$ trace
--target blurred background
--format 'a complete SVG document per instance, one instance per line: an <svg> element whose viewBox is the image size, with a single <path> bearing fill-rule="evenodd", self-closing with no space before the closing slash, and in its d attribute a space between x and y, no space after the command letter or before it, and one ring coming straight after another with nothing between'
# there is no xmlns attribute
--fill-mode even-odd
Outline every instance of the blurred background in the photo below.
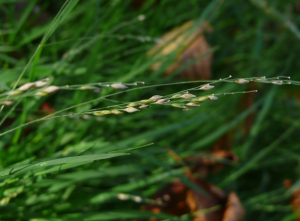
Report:
<svg viewBox="0 0 300 221"><path fill-rule="evenodd" d="M0 171L32 163L72 156L100 154L148 145L142 148L130 151L130 155L78 165L60 170L51 166L37 170L29 169L23 173L11 173L0 176L0 220L191 220L195 221L282 220L300 220L299 141L300 93L298 85L274 85L251 82L244 85L225 83L216 84L212 91L197 93L202 95L258 89L258 93L240 94L220 96L218 101L208 101L188 112L168 106L154 105L150 108L133 114L97 117L92 115L79 115L75 117L61 117L32 124L2 135L0 141ZM291 76L292 80L300 80L299 70L300 32L300 2L296 0L250 0L246 1L196 0L183 1L167 0L72 0L68 1L34 0L27 1L11 0L0 0L0 89L2 93L25 83L47 78L55 85L72 85L102 82L119 82L130 83L142 81L148 86L198 80L215 80L228 77L238 78ZM60 91L47 97L22 99L14 108L6 107L1 112L1 133L78 104L83 104L60 114L77 113L95 108L113 105L117 102L128 102L146 99L154 95L167 95L201 85L195 82L187 84L166 85L130 91L102 100L84 103L113 92L110 87L97 94L87 91Z"/></svg>

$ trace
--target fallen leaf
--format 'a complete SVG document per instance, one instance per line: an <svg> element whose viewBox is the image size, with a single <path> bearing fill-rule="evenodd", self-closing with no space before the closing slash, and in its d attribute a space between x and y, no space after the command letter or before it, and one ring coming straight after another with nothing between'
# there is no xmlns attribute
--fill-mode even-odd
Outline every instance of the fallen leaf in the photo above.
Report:
<svg viewBox="0 0 300 221"><path fill-rule="evenodd" d="M242 220L245 214L245 210L242 205L238 197L235 192L231 191L229 194L227 202L226 207L222 221L237 221Z"/></svg>
<svg viewBox="0 0 300 221"><path fill-rule="evenodd" d="M166 69L165 73L169 75L173 73L181 67L185 65L189 62L201 56L203 56L201 59L181 72L179 76L183 78L192 79L210 79L211 75L211 68L212 58L213 54L209 52L211 49L204 36L203 33L205 30L212 31L212 27L206 22L204 22L200 25L198 29L191 33L189 31L195 21L188 21L182 25L175 28L161 37L161 41L155 45L155 47L148 52L148 56L153 56L157 58L168 55L173 52L176 52L177 56L175 61ZM164 61L161 61L154 64L150 69L155 70L159 69Z"/></svg>

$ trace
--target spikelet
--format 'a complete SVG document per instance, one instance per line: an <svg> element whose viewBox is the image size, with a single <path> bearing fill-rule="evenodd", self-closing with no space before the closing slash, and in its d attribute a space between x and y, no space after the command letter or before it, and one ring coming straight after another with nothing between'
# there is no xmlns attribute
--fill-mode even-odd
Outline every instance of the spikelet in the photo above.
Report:
<svg viewBox="0 0 300 221"><path fill-rule="evenodd" d="M203 96L205 97L200 97L192 100L192 102L197 103L201 103L209 99L209 97L207 96Z"/></svg>
<svg viewBox="0 0 300 221"><path fill-rule="evenodd" d="M153 102L153 100L149 99L145 100L141 100L140 102L144 104L149 104Z"/></svg>
<svg viewBox="0 0 300 221"><path fill-rule="evenodd" d="M61 89L60 88L60 87L53 85L47 87L42 91L45 93L50 94L55 92Z"/></svg>
<svg viewBox="0 0 300 221"><path fill-rule="evenodd" d="M123 114L121 111L117 110L111 110L111 113L115 115L118 115Z"/></svg>
<svg viewBox="0 0 300 221"><path fill-rule="evenodd" d="M34 83L29 82L31 83L27 83L19 87L17 90L25 92L26 91L27 91L33 87L34 87Z"/></svg>
<svg viewBox="0 0 300 221"><path fill-rule="evenodd" d="M36 81L35 83L34 81L34 86L32 87L37 88L41 88L46 86L50 83L49 82L41 81Z"/></svg>
<svg viewBox="0 0 300 221"><path fill-rule="evenodd" d="M0 101L0 105L4 105L7 106L11 105L15 103L15 101L9 100L2 100L4 101Z"/></svg>
<svg viewBox="0 0 300 221"><path fill-rule="evenodd" d="M39 97L43 97L48 95L49 94L42 91L39 91L34 94Z"/></svg>
<svg viewBox="0 0 300 221"><path fill-rule="evenodd" d="M81 90L90 91L96 93L100 93L102 90L100 88L92 86L82 86L78 89Z"/></svg>
<svg viewBox="0 0 300 221"><path fill-rule="evenodd" d="M277 85L282 85L284 83L281 81L273 81L272 84Z"/></svg>
<svg viewBox="0 0 300 221"><path fill-rule="evenodd" d="M129 199L129 195L121 193L120 193L117 195L118 199L123 200L128 200Z"/></svg>
<svg viewBox="0 0 300 221"><path fill-rule="evenodd" d="M9 91L7 94L10 96L15 96L23 93L23 91L15 90L11 90L13 91Z"/></svg>
<svg viewBox="0 0 300 221"><path fill-rule="evenodd" d="M146 109L152 106L143 104L138 107L141 109Z"/></svg>
<svg viewBox="0 0 300 221"><path fill-rule="evenodd" d="M246 84L250 82L249 80L241 79L237 79L235 82L239 84Z"/></svg>
<svg viewBox="0 0 300 221"><path fill-rule="evenodd" d="M157 95L155 95L150 98L149 99L153 101L156 101L162 98L164 96Z"/></svg>
<svg viewBox="0 0 300 221"><path fill-rule="evenodd" d="M183 94L180 96L181 98L188 99L196 97L195 95L188 93L184 93L186 94Z"/></svg>
<svg viewBox="0 0 300 221"><path fill-rule="evenodd" d="M129 107L123 110L129 113L133 113L139 111L139 110L133 107Z"/></svg>
<svg viewBox="0 0 300 221"><path fill-rule="evenodd" d="M200 90L209 90L213 88L214 88L214 86L207 84L205 85L201 87L200 86Z"/></svg>
<svg viewBox="0 0 300 221"><path fill-rule="evenodd" d="M124 90L129 88L121 83L115 83L110 85L111 87L119 90Z"/></svg>
<svg viewBox="0 0 300 221"><path fill-rule="evenodd" d="M215 95L211 95L209 96L208 96L210 100L218 100L218 97L214 96Z"/></svg>
<svg viewBox="0 0 300 221"><path fill-rule="evenodd" d="M172 99L176 99L181 98L181 94L176 94L171 97Z"/></svg>
<svg viewBox="0 0 300 221"><path fill-rule="evenodd" d="M109 110L105 110L101 111L95 111L94 110L93 115L100 116L112 114L113 113Z"/></svg>
<svg viewBox="0 0 300 221"><path fill-rule="evenodd" d="M156 101L155 104L164 104L170 102L170 100L166 99L160 99Z"/></svg>
<svg viewBox="0 0 300 221"><path fill-rule="evenodd" d="M186 108L186 106L176 103L173 103L172 106L178 108L182 108L180 109L185 108Z"/></svg>
<svg viewBox="0 0 300 221"><path fill-rule="evenodd" d="M139 106L139 103L135 102L131 102L133 103L130 103L126 106L129 107L135 107Z"/></svg>
<svg viewBox="0 0 300 221"><path fill-rule="evenodd" d="M186 107L181 110L185 111L189 111L192 110Z"/></svg>
<svg viewBox="0 0 300 221"><path fill-rule="evenodd" d="M197 107L201 105L193 102L190 102L185 105L190 106Z"/></svg>
<svg viewBox="0 0 300 221"><path fill-rule="evenodd" d="M267 80L265 76L258 78L255 79L261 81L266 81Z"/></svg>

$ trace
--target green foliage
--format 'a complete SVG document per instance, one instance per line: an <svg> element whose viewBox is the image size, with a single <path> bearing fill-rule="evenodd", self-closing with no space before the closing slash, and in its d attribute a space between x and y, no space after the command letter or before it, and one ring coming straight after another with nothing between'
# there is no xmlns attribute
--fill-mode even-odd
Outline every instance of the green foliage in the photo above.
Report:
<svg viewBox="0 0 300 221"><path fill-rule="evenodd" d="M135 7L130 0L108 0L29 1L26 5L14 0L1 0L0 5L0 80L1 100L14 98L7 93L26 83L48 78L52 85L62 86L62 90L44 97L35 97L33 89L19 96L16 104L1 108L0 155L0 220L133 220L137 218L144 219L155 216L139 210L142 203L147 203L153 194L165 186L174 178L179 178L188 186L200 192L204 191L188 180L183 174L185 170L168 154L167 147L182 157L199 154L200 150L211 150L217 139L228 133L232 134L233 150L239 158L238 164L230 164L219 173L209 175L207 180L226 191L235 190L247 212L245 220L293 220L295 216L289 204L291 195L299 185L299 132L299 68L298 53L300 49L299 26L299 4L296 0L284 1L238 1L202 0L180 1L168 0L160 1L148 0L140 7ZM214 53L212 72L213 79L224 79L215 83L215 88L209 91L192 91L202 86L204 81L182 82L174 76L186 67L168 77L162 77L167 66L174 61L174 54L160 59L147 57L146 53L165 32L189 20L196 21L191 31L204 21L209 21L214 31L205 35ZM203 102L200 106L184 112L168 103L159 105L130 114L95 116L91 113L113 106L122 109L132 102L139 102L157 94L169 99L172 95L188 91L199 96L257 89L252 105L242 108L245 98L244 93L220 96L218 101ZM235 78L254 79L263 76L270 78L285 75L291 76L291 85L275 85L255 83L255 88L249 88L249 84L239 85L226 78L231 75ZM253 124L248 134L243 133L245 120L251 113L255 113ZM78 89L82 86L99 86L98 82L108 82L101 85L102 92L96 93ZM164 220L192 220L190 216L175 217L167 214L155 215ZM129 90L117 91L107 85L121 81L128 86ZM281 184L285 179L292 179L296 183L288 192ZM156 72L148 69L159 60L165 62ZM126 203L118 198L120 192L132 196ZM136 195L142 198L141 202L133 200ZM135 86L133 82L146 82ZM185 100L181 99L179 105L184 105ZM46 107L48 103L56 112Z"/></svg>

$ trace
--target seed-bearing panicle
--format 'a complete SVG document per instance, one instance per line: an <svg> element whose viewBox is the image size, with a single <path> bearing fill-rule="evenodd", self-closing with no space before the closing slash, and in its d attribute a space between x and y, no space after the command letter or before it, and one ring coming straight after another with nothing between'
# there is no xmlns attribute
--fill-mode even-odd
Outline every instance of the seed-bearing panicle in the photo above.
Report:
<svg viewBox="0 0 300 221"><path fill-rule="evenodd" d="M46 86L50 83L49 82L41 81L36 81L35 83L34 81L34 86L32 87L37 88L41 88Z"/></svg>
<svg viewBox="0 0 300 221"><path fill-rule="evenodd" d="M190 106L197 107L201 105L193 102L190 102L185 105Z"/></svg>
<svg viewBox="0 0 300 221"><path fill-rule="evenodd" d="M180 109L185 108L187 107L181 104L175 103L173 103L172 106L178 108L182 108Z"/></svg>
<svg viewBox="0 0 300 221"><path fill-rule="evenodd" d="M241 79L237 79L235 82L239 84L246 84L250 82L249 80Z"/></svg>
<svg viewBox="0 0 300 221"><path fill-rule="evenodd" d="M208 96L204 96L202 97L196 98L192 100L192 102L197 103L201 103L209 99L209 97Z"/></svg>
<svg viewBox="0 0 300 221"><path fill-rule="evenodd" d="M129 199L129 195L121 193L119 193L117 197L119 198L117 199L124 200L128 200Z"/></svg>
<svg viewBox="0 0 300 221"><path fill-rule="evenodd" d="M118 115L123 114L121 111L117 110L111 110L111 113L115 115Z"/></svg>
<svg viewBox="0 0 300 221"><path fill-rule="evenodd" d="M39 91L34 94L39 97L43 97L48 95L49 94L42 91Z"/></svg>
<svg viewBox="0 0 300 221"><path fill-rule="evenodd" d="M138 107L141 109L146 109L152 106L143 104Z"/></svg>
<svg viewBox="0 0 300 221"><path fill-rule="evenodd" d="M129 88L121 83L115 83L110 85L110 86L114 88L120 90L124 90Z"/></svg>
<svg viewBox="0 0 300 221"><path fill-rule="evenodd" d="M102 90L100 88L92 86L82 86L78 89L81 90L90 91L96 93L100 93Z"/></svg>
<svg viewBox="0 0 300 221"><path fill-rule="evenodd" d="M155 104L164 104L170 102L170 100L166 99L160 99L156 101Z"/></svg>
<svg viewBox="0 0 300 221"><path fill-rule="evenodd" d="M186 107L181 110L185 111L189 111L192 110Z"/></svg>
<svg viewBox="0 0 300 221"><path fill-rule="evenodd" d="M129 113L133 113L139 111L139 110L133 107L129 107L123 110Z"/></svg>
<svg viewBox="0 0 300 221"><path fill-rule="evenodd" d="M162 98L164 96L157 95L155 95L151 97L150 100L155 101L156 101Z"/></svg>
<svg viewBox="0 0 300 221"><path fill-rule="evenodd" d="M23 93L23 91L15 90L11 90L13 91L9 91L7 94L10 96L15 96Z"/></svg>
<svg viewBox="0 0 300 221"><path fill-rule="evenodd" d="M144 104L149 104L153 102L153 100L149 99L145 100L141 100L140 102Z"/></svg>
<svg viewBox="0 0 300 221"><path fill-rule="evenodd" d="M195 95L188 93L184 93L186 94L183 94L180 96L181 98L188 99L196 97Z"/></svg>
<svg viewBox="0 0 300 221"><path fill-rule="evenodd" d="M176 94L171 97L173 99L177 99L181 98L181 94Z"/></svg>
<svg viewBox="0 0 300 221"><path fill-rule="evenodd" d="M60 88L60 87L53 85L47 87L42 91L45 93L50 94L55 92L61 89Z"/></svg>
<svg viewBox="0 0 300 221"><path fill-rule="evenodd" d="M0 101L0 105L10 106L11 105L15 103L15 101L9 100L2 100L4 101Z"/></svg>
<svg viewBox="0 0 300 221"><path fill-rule="evenodd" d="M277 85L282 85L284 83L281 81L273 81L272 84Z"/></svg>
<svg viewBox="0 0 300 221"><path fill-rule="evenodd" d="M201 87L200 86L200 90L209 90L213 88L214 88L214 86L207 84L205 85Z"/></svg>
<svg viewBox="0 0 300 221"><path fill-rule="evenodd" d="M126 106L129 107L135 107L139 106L139 103L135 102L131 102L133 103L130 103Z"/></svg>
<svg viewBox="0 0 300 221"><path fill-rule="evenodd" d="M258 78L255 79L261 81L266 81L267 80L265 76Z"/></svg>
<svg viewBox="0 0 300 221"><path fill-rule="evenodd" d="M105 110L101 111L95 111L94 110L93 115L100 116L112 114L113 113L109 110Z"/></svg>
<svg viewBox="0 0 300 221"><path fill-rule="evenodd" d="M218 97L214 96L215 95L211 95L209 96L208 96L210 100L218 100Z"/></svg>
<svg viewBox="0 0 300 221"><path fill-rule="evenodd" d="M17 90L25 92L26 91L27 91L33 87L34 87L34 83L30 82L31 83L27 83L19 87Z"/></svg>

